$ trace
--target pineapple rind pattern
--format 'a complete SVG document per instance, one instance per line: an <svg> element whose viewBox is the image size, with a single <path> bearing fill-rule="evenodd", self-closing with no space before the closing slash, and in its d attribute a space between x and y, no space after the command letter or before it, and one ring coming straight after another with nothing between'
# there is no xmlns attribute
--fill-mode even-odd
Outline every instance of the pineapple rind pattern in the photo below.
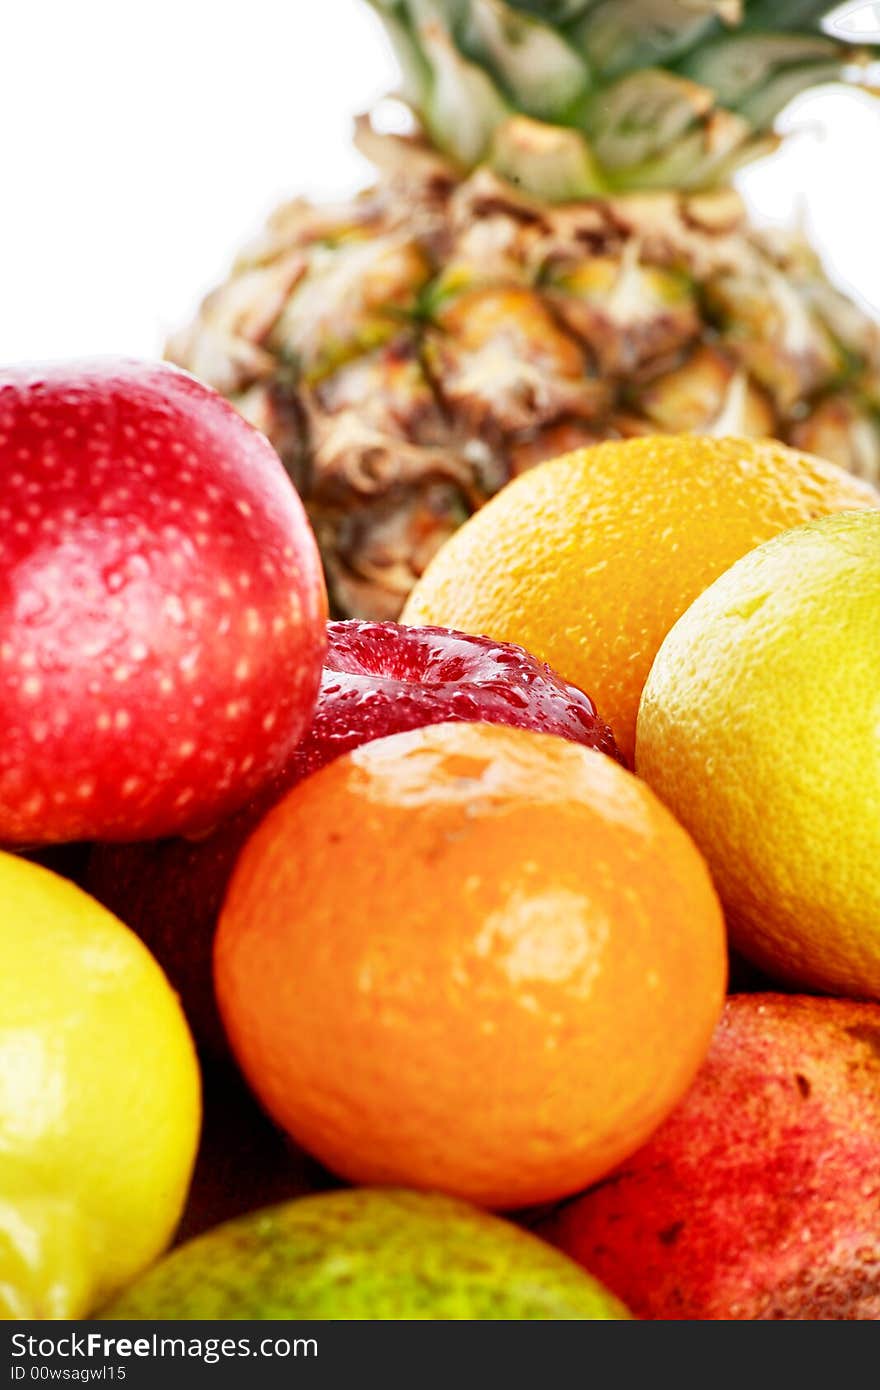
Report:
<svg viewBox="0 0 880 1390"><path fill-rule="evenodd" d="M362 117L357 141L380 170L377 185L339 208L316 208L298 199L279 209L167 354L226 394L271 439L306 503L320 544L336 613L395 619L417 575L452 531L518 472L548 457L603 439L662 431L772 435L880 482L880 331L873 319L833 286L803 239L754 229L727 179L738 163L772 144L777 99L839 70L846 54L817 28L827 5L700 0L564 0L511 5L502 0L374 0L404 60L405 89L421 123L411 136L381 136ZM446 137L444 122L468 125L470 149ZM590 108L598 91L612 97L601 118Z"/></svg>

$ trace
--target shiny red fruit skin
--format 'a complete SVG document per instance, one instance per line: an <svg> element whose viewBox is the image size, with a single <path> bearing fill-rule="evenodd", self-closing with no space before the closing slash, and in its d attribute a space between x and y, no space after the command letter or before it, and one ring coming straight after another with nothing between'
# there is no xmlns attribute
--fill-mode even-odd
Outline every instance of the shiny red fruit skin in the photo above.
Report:
<svg viewBox="0 0 880 1390"><path fill-rule="evenodd" d="M320 693L312 723L289 765L293 782L367 741L437 722L488 722L516 726L568 738L622 760L609 727L601 720L591 699L520 647L445 629L353 620L328 624L329 639Z"/></svg>
<svg viewBox="0 0 880 1390"><path fill-rule="evenodd" d="M200 1040L212 1050L223 1048L223 1035L213 998L210 944L227 884L240 849L264 814L291 786L341 755L373 739L438 722L475 721L503 723L560 735L620 758L610 730L597 715L592 701L519 647L439 629L353 621L328 623L328 645L319 696L311 726L279 775L257 800L198 843L178 838L140 845L95 848L86 875L87 888L142 936L179 990Z"/></svg>
<svg viewBox="0 0 880 1390"><path fill-rule="evenodd" d="M771 993L730 997L709 1054L687 1097L645 1145L604 1182L564 1206L537 1229L607 1285L639 1318L657 1320L880 1320L880 1006L871 1003Z"/></svg>
<svg viewBox="0 0 880 1390"><path fill-rule="evenodd" d="M283 766L312 716L325 642L326 594L317 549L300 502L269 443L217 394L171 365L121 360L0 368L0 719L0 844L29 846L83 839L129 840L208 829L243 805Z"/></svg>

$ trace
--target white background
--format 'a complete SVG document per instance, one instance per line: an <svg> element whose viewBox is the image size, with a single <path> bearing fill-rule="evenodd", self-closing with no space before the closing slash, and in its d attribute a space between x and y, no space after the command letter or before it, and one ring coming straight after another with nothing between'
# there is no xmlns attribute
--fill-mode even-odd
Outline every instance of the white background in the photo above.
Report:
<svg viewBox="0 0 880 1390"><path fill-rule="evenodd" d="M367 181L370 170L350 146L351 120L394 85L394 66L375 18L360 0L31 0L0 0L0 361L112 352L157 355L167 332L183 321L276 202L298 191L331 200ZM836 278L880 309L880 104L861 94L827 90L796 102L785 122L796 131L785 152L750 170L740 181L759 217L783 221L804 218Z"/></svg>

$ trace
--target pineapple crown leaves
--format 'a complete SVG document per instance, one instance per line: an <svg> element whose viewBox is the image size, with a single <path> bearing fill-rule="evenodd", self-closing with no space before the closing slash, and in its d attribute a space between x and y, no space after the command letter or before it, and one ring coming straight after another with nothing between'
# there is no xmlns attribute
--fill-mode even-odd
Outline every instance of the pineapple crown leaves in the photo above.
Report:
<svg viewBox="0 0 880 1390"><path fill-rule="evenodd" d="M870 50L857 49L822 30L832 6L812 0L369 0L388 30L403 69L403 98L411 105L436 147L466 170L484 164L536 196L553 202L657 187L699 191L725 183L740 165L775 147L774 119L793 97L809 87L852 76L856 62L865 62Z"/></svg>

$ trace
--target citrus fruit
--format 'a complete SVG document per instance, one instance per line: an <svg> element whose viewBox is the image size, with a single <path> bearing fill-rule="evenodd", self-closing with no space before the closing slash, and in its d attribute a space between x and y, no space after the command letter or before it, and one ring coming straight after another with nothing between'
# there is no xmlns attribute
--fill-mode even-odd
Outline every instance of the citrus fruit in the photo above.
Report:
<svg viewBox="0 0 880 1390"><path fill-rule="evenodd" d="M131 932L78 888L37 865L0 852L0 1318L80 1318L142 1270L167 1246L180 1216L195 1155L200 1119L199 1075L191 1040L176 999L152 956Z"/></svg>
<svg viewBox="0 0 880 1390"><path fill-rule="evenodd" d="M692 833L708 858L727 911L734 946L773 976L831 992L880 999L880 513L855 511L797 528L745 556L695 602L664 641L647 682L638 723L637 768Z"/></svg>
<svg viewBox="0 0 880 1390"><path fill-rule="evenodd" d="M518 643L552 666L564 679L589 692L628 760L632 758L639 697L656 651L677 618L706 587L743 554L779 532L830 512L880 505L880 494L835 466L770 441L688 436L665 436L606 442L534 468L504 488L442 547L411 594L402 617L406 623L443 625Z"/></svg>
<svg viewBox="0 0 880 1390"><path fill-rule="evenodd" d="M277 778L240 812L197 839L179 837L132 844L97 844L89 855L84 886L142 937L178 990L201 1051L225 1054L225 1037L216 1008L211 969L213 938L226 887L241 848L269 808L291 787L341 754L375 738L438 722L476 721L509 724L564 736L619 758L612 734L585 693L563 682L521 648L447 630L411 628L392 623L329 622L321 686L311 724Z"/></svg>
<svg viewBox="0 0 880 1390"><path fill-rule="evenodd" d="M132 1286L102 1316L114 1319L165 1319L546 1320L621 1320L629 1316L620 1303L572 1262L538 1238L501 1219L445 1196L405 1191L361 1189L310 1196L227 1223L173 1252Z"/></svg>
<svg viewBox="0 0 880 1390"><path fill-rule="evenodd" d="M645 785L605 755L553 736L488 724L441 724L365 744L298 785L269 814L242 851L220 918L214 958L218 999L233 1049L264 1106L293 1137L334 1171L356 1182L438 1189L501 1209L551 1200L587 1185L637 1146L682 1095L703 1057L724 998L725 952L721 913L708 873L690 840Z"/></svg>

